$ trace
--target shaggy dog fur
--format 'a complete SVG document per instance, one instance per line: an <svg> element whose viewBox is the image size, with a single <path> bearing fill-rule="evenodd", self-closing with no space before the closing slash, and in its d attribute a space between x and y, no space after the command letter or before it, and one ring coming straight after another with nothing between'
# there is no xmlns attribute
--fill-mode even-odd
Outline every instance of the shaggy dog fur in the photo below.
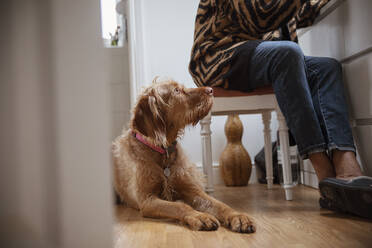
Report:
<svg viewBox="0 0 372 248"><path fill-rule="evenodd" d="M207 87L188 89L173 81L167 81L159 83L154 83L141 94L136 105L133 110L130 125L130 130L124 131L122 135L116 138L112 147L114 166L114 187L120 199L131 207L139 209L144 217L165 218L179 221L194 230L217 230L220 223L236 232L250 233L255 231L253 224L246 214L237 212L223 203L206 194L203 189L200 176L194 164L190 162L183 152L179 144L175 142L182 133L185 127L190 124L195 125L201 119L207 115L211 108L213 101L213 92L211 88ZM173 147L172 151L166 154L162 154L154 150L134 137L135 132L141 134L147 142L154 146L166 148ZM164 168L170 167L170 175L165 177Z"/></svg>

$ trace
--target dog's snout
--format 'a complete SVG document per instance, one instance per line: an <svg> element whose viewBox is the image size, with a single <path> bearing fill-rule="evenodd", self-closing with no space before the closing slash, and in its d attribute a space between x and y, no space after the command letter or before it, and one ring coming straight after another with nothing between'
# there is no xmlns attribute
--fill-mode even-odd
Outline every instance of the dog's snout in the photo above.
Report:
<svg viewBox="0 0 372 248"><path fill-rule="evenodd" d="M213 89L210 87L205 87L205 91L207 94L208 95L213 95Z"/></svg>

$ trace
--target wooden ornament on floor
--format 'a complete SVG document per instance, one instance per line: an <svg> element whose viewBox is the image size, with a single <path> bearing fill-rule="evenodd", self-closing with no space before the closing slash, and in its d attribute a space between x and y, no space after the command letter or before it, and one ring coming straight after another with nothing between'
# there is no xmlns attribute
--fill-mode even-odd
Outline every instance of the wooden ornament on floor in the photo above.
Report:
<svg viewBox="0 0 372 248"><path fill-rule="evenodd" d="M241 141L243 132L243 126L241 121L238 115L232 114L234 115L229 115L227 120L225 124L225 134L227 138L227 145L224 150L221 154L219 163L221 170L222 177L226 186L243 186L247 185L251 174L252 165L250 157L247 151L243 146Z"/></svg>

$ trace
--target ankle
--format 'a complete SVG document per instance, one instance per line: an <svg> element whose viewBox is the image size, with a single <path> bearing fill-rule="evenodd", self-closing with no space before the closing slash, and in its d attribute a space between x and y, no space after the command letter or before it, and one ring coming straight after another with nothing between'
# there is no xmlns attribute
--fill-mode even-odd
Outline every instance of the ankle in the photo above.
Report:
<svg viewBox="0 0 372 248"><path fill-rule="evenodd" d="M320 153L316 153L310 154L309 158L317 175L319 181L323 180L324 178L331 177L335 177L336 175L332 164L328 156L325 152L318 152Z"/></svg>
<svg viewBox="0 0 372 248"><path fill-rule="evenodd" d="M333 152L332 161L335 169L336 177L338 178L345 179L349 179L357 176L361 176L362 174L358 161L356 159L355 153L351 151L343 151L335 149Z"/></svg>

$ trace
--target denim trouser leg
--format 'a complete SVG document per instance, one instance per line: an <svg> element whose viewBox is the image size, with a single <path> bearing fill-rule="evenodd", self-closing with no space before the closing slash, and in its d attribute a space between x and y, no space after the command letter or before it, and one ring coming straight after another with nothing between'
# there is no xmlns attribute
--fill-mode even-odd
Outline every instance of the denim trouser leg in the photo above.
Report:
<svg viewBox="0 0 372 248"><path fill-rule="evenodd" d="M280 108L286 120L288 126L296 141L301 157L306 158L309 154L335 148L355 151L351 130L348 120L347 106L345 100L343 91L341 67L334 59L327 58L305 57L300 48L296 43L288 41L265 41L260 44L254 52L250 64L250 73L249 83L253 87L259 87L265 85L272 84Z"/></svg>
<svg viewBox="0 0 372 248"><path fill-rule="evenodd" d="M331 151L336 148L340 150L349 150L355 152L355 148L351 128L349 122L349 117L347 105L344 92L344 88L342 76L342 68L340 63L336 60L332 58L305 56L305 62L307 70L307 77L311 91L314 108L317 114L323 134L329 150Z"/></svg>

